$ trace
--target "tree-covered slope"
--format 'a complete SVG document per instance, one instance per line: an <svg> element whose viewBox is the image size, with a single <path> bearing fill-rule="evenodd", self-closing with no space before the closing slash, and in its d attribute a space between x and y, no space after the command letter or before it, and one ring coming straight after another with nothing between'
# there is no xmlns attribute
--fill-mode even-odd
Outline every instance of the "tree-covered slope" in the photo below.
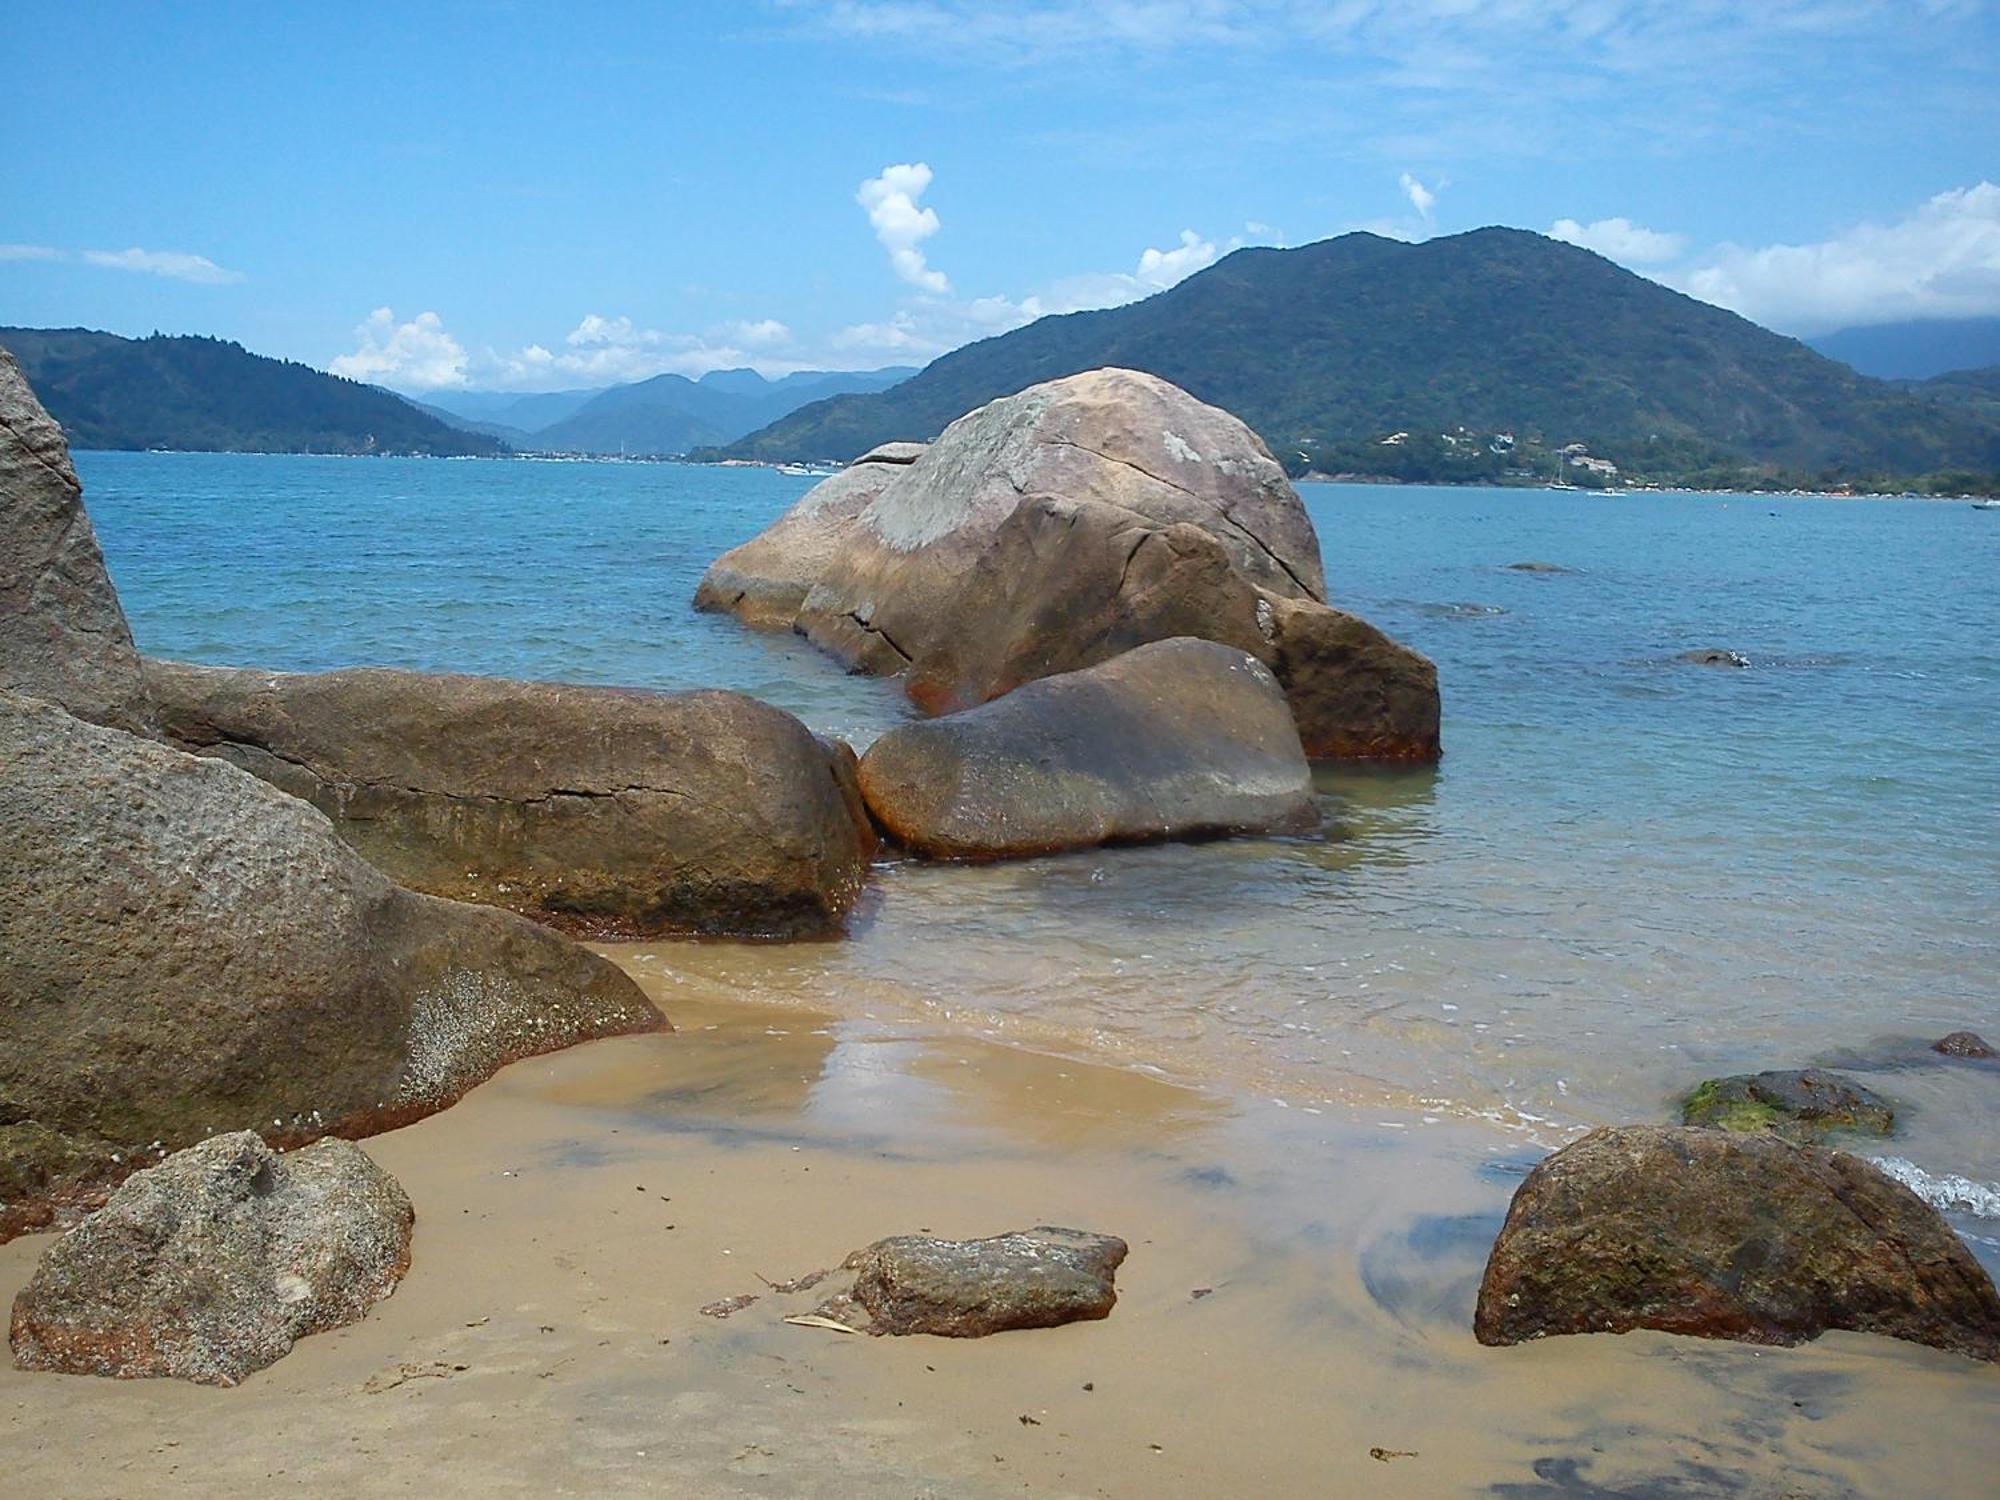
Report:
<svg viewBox="0 0 2000 1500"><path fill-rule="evenodd" d="M883 440L928 438L962 412L1035 382L1110 364L1148 370L1240 416L1295 468L1304 452L1375 440L1395 431L1535 434L1548 444L1580 442L1613 459L1673 453L1682 461L1727 459L1790 470L1920 473L1951 465L2000 468L2000 434L1963 406L1865 377L1801 344L1628 272L1593 253L1523 231L1494 228L1412 244L1356 233L1296 249L1242 249L1170 290L1125 307L1051 318L953 352L884 394L839 397L807 406L722 451L723 455L778 460L852 457Z"/></svg>
<svg viewBox="0 0 2000 1500"><path fill-rule="evenodd" d="M0 328L0 343L12 352L40 398L77 448L330 453L491 454L506 451L497 438L456 429L389 393L295 363L256 356L236 344L210 338L155 336L136 340L81 329L53 330Z"/></svg>

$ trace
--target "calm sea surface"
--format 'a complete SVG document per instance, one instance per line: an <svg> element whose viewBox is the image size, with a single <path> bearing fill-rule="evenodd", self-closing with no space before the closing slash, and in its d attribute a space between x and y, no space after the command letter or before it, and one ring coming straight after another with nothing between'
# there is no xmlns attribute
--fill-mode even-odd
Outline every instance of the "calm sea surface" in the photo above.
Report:
<svg viewBox="0 0 2000 1500"><path fill-rule="evenodd" d="M1966 1025L2000 1039L2000 520L1959 504L1306 485L1336 599L1437 659L1444 687L1446 760L1437 772L1323 774L1329 836L1123 850L978 869L897 865L882 871L855 936L840 945L680 945L687 978L850 1014L928 1017L1054 1047L1085 1046L1179 1076L1227 1078L1299 1109L1335 1103L1488 1118L1551 1135L1583 1123L1664 1118L1676 1091L1715 1071L1840 1061L1906 1106L1907 1129L1892 1149L1932 1172L2000 1180L2000 1069L1923 1063L1917 1042ZM709 559L759 530L811 483L766 471L651 465L81 453L87 502L142 650L162 656L294 670L372 663L593 682L741 688L863 743L905 713L894 686L846 676L796 639L754 635L687 603ZM1674 658L1706 646L1743 652L1748 670L1701 668Z"/></svg>

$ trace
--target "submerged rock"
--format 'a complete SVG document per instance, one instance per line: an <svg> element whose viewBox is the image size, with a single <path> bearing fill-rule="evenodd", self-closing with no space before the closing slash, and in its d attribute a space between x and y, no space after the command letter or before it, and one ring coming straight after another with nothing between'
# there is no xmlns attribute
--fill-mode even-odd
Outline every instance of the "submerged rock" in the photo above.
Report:
<svg viewBox="0 0 2000 1500"><path fill-rule="evenodd" d="M558 934L506 912L429 898L398 887L342 843L320 812L229 765L85 723L46 703L0 692L0 1187L0 1237L48 1219L57 1207L212 1133L252 1128L284 1141L389 1128L442 1108L509 1061L599 1036L666 1028L663 1019L623 971Z"/></svg>
<svg viewBox="0 0 2000 1500"><path fill-rule="evenodd" d="M62 431L38 401L10 352L0 347L0 549L0 690L25 693L59 704L80 718L121 728L142 729L148 718L140 665L127 622L105 568Z"/></svg>
<svg viewBox="0 0 2000 1500"><path fill-rule="evenodd" d="M1888 1136L1896 1125L1892 1106L1871 1091L1839 1074L1818 1067L1799 1070L1779 1070L1706 1080L1689 1094L1683 1104L1683 1124L1735 1131L1773 1131L1804 1140L1840 1129Z"/></svg>
<svg viewBox="0 0 2000 1500"><path fill-rule="evenodd" d="M576 933L596 937L648 937L675 931L781 937L824 935L839 930L865 879L872 835L842 789L847 761L789 714L741 694L715 691L669 693L372 669L296 675L147 661L163 732L181 747L225 759L318 806L345 840L397 881L430 894L501 906Z"/></svg>
<svg viewBox="0 0 2000 1500"><path fill-rule="evenodd" d="M1910 1190L1859 1158L1777 1138L1680 1127L1625 1127L1596 1130L1540 1163L1518 1189L1484 1272L1474 1322L1479 1342L1497 1346L1548 1335L1641 1329L1782 1346L1801 1343L1830 1328L1878 1333L1990 1360L2000 1360L2000 1297L1983 1269L1938 1214Z"/></svg>
<svg viewBox="0 0 2000 1500"><path fill-rule="evenodd" d="M1946 1056L1975 1059L1991 1059L1998 1055L1993 1047L1977 1034L1968 1030L1961 1030L1950 1033L1932 1044L1931 1050Z"/></svg>
<svg viewBox="0 0 2000 1500"><path fill-rule="evenodd" d="M816 1314L871 1333L972 1338L1010 1330L1040 1328L1107 1317L1116 1301L1115 1273L1129 1251L1122 1239L1050 1226L962 1242L917 1235L886 1238L850 1256L844 1266L857 1273L852 1291L823 1305Z"/></svg>
<svg viewBox="0 0 2000 1500"><path fill-rule="evenodd" d="M1684 663L1707 666L1738 669L1749 668L1752 664L1748 657L1732 650L1711 648L1693 650L1683 653L1676 659Z"/></svg>
<svg viewBox="0 0 2000 1500"><path fill-rule="evenodd" d="M860 762L860 783L870 811L888 834L908 848L936 857L987 858L1038 854L1105 843L1309 826L1314 820L1310 771L1281 688L1256 657L1217 643L1182 638L1149 644L1087 670L1043 678L978 708L894 729L877 740Z"/></svg>
<svg viewBox="0 0 2000 1500"><path fill-rule="evenodd" d="M1029 681L1091 666L1148 642L1189 635L1231 644L1264 660L1287 691L1307 754L1429 761L1439 753L1435 666L1353 617L1327 607L1317 538L1301 501L1260 441L1235 418L1148 374L1107 368L1056 380L990 403L959 419L846 522L797 613L795 628L860 671L902 676L909 697L927 712L949 712L994 699ZM807 554L785 520L767 536L780 551Z"/></svg>
<svg viewBox="0 0 2000 1500"><path fill-rule="evenodd" d="M693 603L698 610L732 613L752 628L791 630L808 591L826 570L863 509L883 491L898 474L926 450L922 443L889 443L869 451L839 473L819 483L760 535L716 558L699 582Z"/></svg>
<svg viewBox="0 0 2000 1500"><path fill-rule="evenodd" d="M356 1145L332 1138L281 1157L252 1132L236 1132L184 1150L129 1178L101 1209L55 1240L14 1302L9 1336L17 1365L25 1369L129 1378L168 1376L227 1387L278 1360L302 1337L356 1321L392 1290L407 1266L414 1210L400 1186Z"/></svg>

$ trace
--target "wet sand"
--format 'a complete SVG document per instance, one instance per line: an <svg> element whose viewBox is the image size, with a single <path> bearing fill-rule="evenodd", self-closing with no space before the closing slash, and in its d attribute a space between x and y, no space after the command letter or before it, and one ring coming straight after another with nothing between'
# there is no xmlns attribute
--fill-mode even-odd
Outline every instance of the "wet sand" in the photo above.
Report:
<svg viewBox="0 0 2000 1500"><path fill-rule="evenodd" d="M1635 1334L1482 1350L1469 1334L1476 1277L1513 1187L1538 1152L1518 1134L1396 1108L1334 1103L1316 1112L961 1034L935 1021L773 1009L672 980L671 954L621 953L682 1029L677 1035L615 1039L514 1066L446 1113L367 1143L418 1204L414 1265L398 1292L357 1326L312 1338L234 1391L0 1371L0 1494L49 1497L482 1495L893 1496L1986 1496L2000 1465L2000 1371L1917 1346L1840 1333L1790 1351ZM1133 1244L1108 1321L974 1341L870 1339L785 1324L832 1287L785 1296L767 1290L887 1233L989 1234L1042 1221L1120 1234ZM46 1241L32 1236L0 1248L0 1296L11 1300ZM738 1293L760 1299L722 1321L697 1310Z"/></svg>

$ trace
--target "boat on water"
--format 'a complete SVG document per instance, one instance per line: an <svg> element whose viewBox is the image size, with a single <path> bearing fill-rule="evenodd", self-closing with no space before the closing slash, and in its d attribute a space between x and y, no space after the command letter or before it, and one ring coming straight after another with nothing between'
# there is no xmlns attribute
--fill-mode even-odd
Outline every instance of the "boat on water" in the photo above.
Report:
<svg viewBox="0 0 2000 1500"><path fill-rule="evenodd" d="M1986 498L1972 501L1972 508L1986 510L2000 510L2000 498Z"/></svg>

